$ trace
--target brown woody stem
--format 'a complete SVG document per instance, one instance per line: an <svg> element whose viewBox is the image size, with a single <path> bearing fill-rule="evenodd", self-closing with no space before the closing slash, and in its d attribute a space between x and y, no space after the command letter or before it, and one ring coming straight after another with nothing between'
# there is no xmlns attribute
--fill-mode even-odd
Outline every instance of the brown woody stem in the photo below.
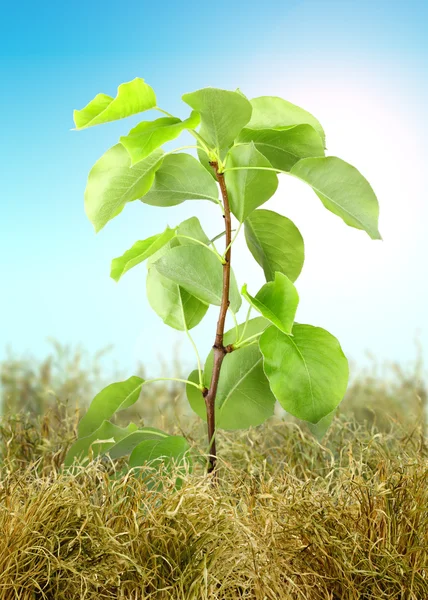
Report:
<svg viewBox="0 0 428 600"><path fill-rule="evenodd" d="M223 343L224 330L227 311L229 306L231 246L232 235L231 234L231 217L227 190L223 173L219 173L217 162L211 162L210 164L214 170L220 186L223 202L225 225L225 246L227 250L225 254L225 262L223 265L223 283L222 296L219 316L217 324L215 340L213 347L214 358L212 375L209 389L205 391L204 395L207 413L208 434L209 448L209 457L208 472L211 473L215 470L217 456L216 449L215 402L220 374L222 363L226 354L232 350L231 347L225 347Z"/></svg>

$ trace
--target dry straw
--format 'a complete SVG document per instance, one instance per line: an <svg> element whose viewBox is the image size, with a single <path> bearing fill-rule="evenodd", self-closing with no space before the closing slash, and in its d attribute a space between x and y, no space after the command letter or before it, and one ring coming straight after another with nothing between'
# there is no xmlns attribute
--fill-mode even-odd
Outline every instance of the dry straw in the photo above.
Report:
<svg viewBox="0 0 428 600"><path fill-rule="evenodd" d="M330 431L321 444L295 423L273 419L264 426L242 434L221 434L221 460L217 490L200 470L185 476L181 489L173 490L174 474L158 473L164 487L160 490L148 485L149 472L115 478L111 463L95 463L73 475L60 472L64 454L75 435L79 414L73 406L92 397L94 381L102 377L99 367L87 369L78 355L57 348L56 353L40 366L34 361L11 361L1 364L2 395L11 415L0 422L0 600L152 599L196 600L221 599L288 600L426 600L428 596L428 463L422 413L426 408L426 393L419 368L415 373L379 373L377 366L356 378ZM172 432L185 433L197 450L205 432L183 413L183 404L176 388L157 389L155 412L154 399L147 391L133 420L145 419ZM16 414L23 405L32 408L33 415Z"/></svg>
<svg viewBox="0 0 428 600"><path fill-rule="evenodd" d="M162 490L149 485L150 470L115 478L111 463L95 463L73 474L62 473L57 467L60 458L49 447L36 462L16 461L10 453L3 463L0 490L0 596L1 600L68 599L189 599L325 600L388 599L423 600L428 598L428 460L421 450L420 430L409 433L396 424L388 434L364 427L342 417L336 420L322 446L295 424L276 421L238 437L223 435L218 488L213 487L208 477L199 472L184 475L182 488L173 490L175 475L161 472Z"/></svg>

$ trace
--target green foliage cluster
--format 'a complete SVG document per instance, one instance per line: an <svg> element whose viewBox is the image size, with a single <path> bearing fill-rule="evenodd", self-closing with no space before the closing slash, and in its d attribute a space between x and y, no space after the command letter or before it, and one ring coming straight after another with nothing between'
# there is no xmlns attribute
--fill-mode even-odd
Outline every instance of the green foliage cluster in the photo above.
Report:
<svg viewBox="0 0 428 600"><path fill-rule="evenodd" d="M348 363L337 339L323 328L294 322L299 299L294 283L304 264L304 243L296 226L284 216L260 207L276 193L279 175L292 176L310 186L326 208L350 226L365 231L373 239L379 239L377 198L366 179L354 167L337 157L325 156L325 132L317 119L306 111L280 98L264 96L248 100L240 90L230 91L208 87L182 96L192 112L183 121L158 107L154 91L142 78L120 85L115 98L99 93L86 107L73 113L77 130L120 119L153 109L163 114L162 118L141 122L98 160L89 174L85 195L85 210L97 233L130 202L135 201L167 208L193 199L215 203L224 219L221 233L210 241L196 216L136 243L112 261L111 276L117 282L130 268L147 261L147 297L152 308L168 326L186 332L195 349L198 367L185 381L189 403L195 412L208 422L209 453L215 455L215 433L218 428L233 430L261 424L273 414L276 401L291 415L325 429L348 388ZM129 465L138 466L153 458L190 461L186 438L131 424L121 428L111 422L112 415L136 403L143 385L153 381L134 376L108 386L95 397L79 428L79 438L66 457L67 466L92 452L117 458L129 455ZM231 248L243 226L249 250L266 275L266 282L253 297L245 284L240 291L231 263ZM214 345L203 366L189 331L203 319L210 305L221 307ZM196 144L165 152L161 147L186 131L195 138ZM244 298L250 304L246 319L239 323L236 316ZM235 320L235 327L224 333L226 312ZM218 250L215 242L224 235L227 243L223 253ZM232 239L231 214L237 221L236 232ZM196 149L198 159L182 150ZM260 316L250 318L252 309Z"/></svg>

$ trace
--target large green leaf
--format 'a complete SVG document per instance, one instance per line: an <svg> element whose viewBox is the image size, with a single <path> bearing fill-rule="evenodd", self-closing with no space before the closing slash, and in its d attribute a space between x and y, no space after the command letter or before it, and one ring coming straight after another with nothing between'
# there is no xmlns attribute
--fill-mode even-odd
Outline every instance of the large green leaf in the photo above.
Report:
<svg viewBox="0 0 428 600"><path fill-rule="evenodd" d="M127 150L131 158L132 164L139 162L165 143L178 137L185 129L194 129L199 125L200 121L199 113L192 111L190 117L183 121L174 117L165 117L152 121L148 121L142 122L132 129L127 136L121 136L120 141Z"/></svg>
<svg viewBox="0 0 428 600"><path fill-rule="evenodd" d="M366 231L372 239L381 239L378 227L379 207L377 199L369 183L355 167L336 157L305 158L294 165L289 173L309 184L328 210L341 217L345 223L352 227Z"/></svg>
<svg viewBox="0 0 428 600"><path fill-rule="evenodd" d="M238 142L243 143L254 142L257 149L260 152L267 158L272 166L278 169L289 171L296 162L303 158L324 156L324 147L320 136L312 126L305 124L287 127L281 130L267 129L251 129L245 128L240 134L238 138Z"/></svg>
<svg viewBox="0 0 428 600"><path fill-rule="evenodd" d="M253 344L235 351L226 355L223 360L215 402L216 420L216 428L227 429L240 429L261 424L268 418L273 415L275 402L275 398L270 390L269 383L263 371L262 356L257 344ZM187 384L186 389L188 399L192 408L202 419L206 420L206 412L205 401L201 393L193 386ZM245 331L245 338L255 335L267 327L269 322L260 317L249 321ZM213 363L213 352L211 351L206 360L203 376L204 384L208 389L211 381ZM224 345L233 344L236 340L236 332L234 328L224 335ZM189 376L189 380L199 384L198 371L193 371ZM240 335L244 327L242 323L238 329Z"/></svg>
<svg viewBox="0 0 428 600"><path fill-rule="evenodd" d="M144 380L137 376L132 376L126 380L110 384L98 393L92 401L86 413L79 423L78 430L79 438L88 436L98 428L104 420L108 419L117 412L126 408L132 405L138 400Z"/></svg>
<svg viewBox="0 0 428 600"><path fill-rule="evenodd" d="M247 98L240 93L209 87L202 89L191 93L183 94L182 99L192 108L200 113L201 117L201 125L200 134L206 141L211 149L215 149L219 153L223 150L227 149L233 142L243 127L247 124L251 117L252 108L250 103Z"/></svg>
<svg viewBox="0 0 428 600"><path fill-rule="evenodd" d="M293 328L293 337L284 334L275 327L271 326L262 334L259 343L263 358L264 370L269 380L271 388L282 407L289 413L302 420L316 423L335 409L341 401L346 391L349 373L347 360L337 339L324 329L296 323Z"/></svg>
<svg viewBox="0 0 428 600"><path fill-rule="evenodd" d="M99 94L92 100L83 109L74 111L74 121L77 129L81 129L92 126L124 118L150 109L156 107L156 97L152 88L141 78L136 78L129 82L119 85L116 98L113 98L105 94Z"/></svg>
<svg viewBox="0 0 428 600"><path fill-rule="evenodd" d="M208 305L204 303L181 287L175 282L160 274L154 265L151 265L148 271L146 287L148 301L153 310L160 316L164 323L175 329L182 331L189 330L198 325L205 315L208 309Z"/></svg>
<svg viewBox="0 0 428 600"><path fill-rule="evenodd" d="M223 292L223 266L212 251L200 245L174 247L164 254L155 264L157 271L161 274L179 285L204 303L220 306ZM237 313L241 305L241 299L234 275L231 271L229 296L232 310Z"/></svg>
<svg viewBox="0 0 428 600"><path fill-rule="evenodd" d="M136 425L132 423L125 428L117 426L106 420L102 422L98 428L88 436L79 438L71 447L68 451L64 461L66 467L72 465L76 457L79 462L88 458L90 450L93 458L105 453L119 441L129 435L137 429Z"/></svg>
<svg viewBox="0 0 428 600"><path fill-rule="evenodd" d="M168 437L168 434L155 428L148 427L144 427L135 431L134 431L119 441L107 451L111 459L117 459L125 456L129 456L137 445L146 440L162 440Z"/></svg>
<svg viewBox="0 0 428 600"><path fill-rule="evenodd" d="M251 100L252 109L252 115L251 120L248 124L248 128L253 129L280 129L289 127L295 125L307 124L313 127L320 136L325 146L325 133L320 123L313 115L301 108L279 97L261 96Z"/></svg>
<svg viewBox="0 0 428 600"><path fill-rule="evenodd" d="M247 300L261 315L267 319L281 331L286 334L291 334L299 299L297 291L292 282L282 273L276 271L274 281L264 284L254 298L248 293L246 284L243 286L242 293Z"/></svg>
<svg viewBox="0 0 428 600"><path fill-rule="evenodd" d="M182 462L189 449L189 445L186 439L181 436L169 436L165 438L156 440L154 439L144 441L137 445L132 452L130 457L129 462L131 468L142 466L150 461L154 467L153 460L157 463L162 461L168 464L173 461L178 462Z"/></svg>
<svg viewBox="0 0 428 600"><path fill-rule="evenodd" d="M122 211L126 203L140 198L147 193L153 183L156 169L160 167L163 155L163 151L159 148L144 160L131 167L131 161L128 153L122 144L117 144L108 150L95 164L90 171L85 192L85 212L98 233L108 222Z"/></svg>
<svg viewBox="0 0 428 600"><path fill-rule="evenodd" d="M276 271L284 273L293 283L300 274L304 261L304 246L303 239L298 229L291 220L273 211L260 209L253 212L245 221L245 236L248 247L256 261L263 269L267 281L272 281Z"/></svg>
<svg viewBox="0 0 428 600"><path fill-rule="evenodd" d="M276 191L278 184L278 180L277 176L273 171L249 169L243 169L227 171L228 168L251 167L266 167L271 168L271 165L264 155L257 150L253 143L237 145L232 148L227 156L227 162L225 175L225 179L228 192L231 211L240 222L244 221L250 213L269 199Z"/></svg>
<svg viewBox="0 0 428 600"><path fill-rule="evenodd" d="M218 199L218 188L214 180L199 162L189 154L181 153L166 156L160 169L158 169L155 176L153 185L150 190L141 200L145 203L151 205L165 207L177 205L187 200L193 200L204 199L216 202ZM138 167L142 163L138 163L134 168Z"/></svg>
<svg viewBox="0 0 428 600"><path fill-rule="evenodd" d="M167 244L176 234L176 229L172 229L167 227L163 233L152 236L149 238L137 242L120 257L113 259L112 263L110 276L116 281L118 281L124 273L156 253L161 248Z"/></svg>

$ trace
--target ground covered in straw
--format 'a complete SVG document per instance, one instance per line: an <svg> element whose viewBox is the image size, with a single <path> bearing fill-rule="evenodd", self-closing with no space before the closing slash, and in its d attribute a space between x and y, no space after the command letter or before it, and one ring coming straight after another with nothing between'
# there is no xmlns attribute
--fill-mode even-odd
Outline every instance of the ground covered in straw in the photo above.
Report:
<svg viewBox="0 0 428 600"><path fill-rule="evenodd" d="M428 600L428 509L427 394L420 360L409 373L397 365L373 366L368 371L355 375L331 428L319 443L304 426L278 415L261 427L248 432L220 433L218 486L214 486L200 467L182 477L181 489L174 489L177 474L155 472L160 488L153 487L150 471L121 477L121 466L101 461L73 474L62 472L62 460L75 435L80 411L105 384L125 378L126 374L106 375L99 362L102 352L93 358L55 342L53 352L44 361L11 357L0 364L0 390L4 417L0 419L0 600L102 600L127 599L222 600L231 599L266 600ZM205 450L204 426L190 412L180 386L156 384L156 388L145 387L138 405L121 413L125 423L129 420L186 435L197 453ZM180 365L174 365L177 376L184 376Z"/></svg>
<svg viewBox="0 0 428 600"><path fill-rule="evenodd" d="M175 475L158 473L162 486L161 490L147 484L149 472L115 478L110 464L93 464L75 474L61 473L61 450L50 445L46 422L40 430L18 420L3 423L3 462L0 485L0 599L176 599L285 599L318 600L390 599L424 600L428 599L428 461L420 428L409 431L396 424L388 433L365 427L340 415L321 444L294 423L276 420L248 433L221 435L219 480L217 487L198 470L183 477L181 489L174 489Z"/></svg>

